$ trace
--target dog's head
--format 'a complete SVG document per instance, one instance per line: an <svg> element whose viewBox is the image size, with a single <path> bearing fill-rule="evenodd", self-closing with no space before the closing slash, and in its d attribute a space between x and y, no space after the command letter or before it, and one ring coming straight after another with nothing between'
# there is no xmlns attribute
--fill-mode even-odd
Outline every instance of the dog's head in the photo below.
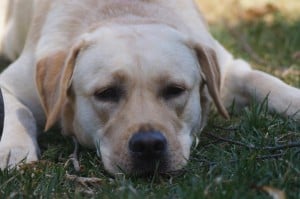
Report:
<svg viewBox="0 0 300 199"><path fill-rule="evenodd" d="M186 164L189 157L193 134L198 131L205 121L209 107L210 98L212 99L221 113L226 116L227 114L220 101L219 93L220 75L214 51L208 47L193 41L178 31L166 25L152 24L145 25L111 25L101 27L90 33L83 36L79 40L68 53L58 52L39 61L37 67L37 86L47 117L46 129L60 118L65 132L76 137L81 144L96 148L98 153L102 158L105 168L112 173L121 171L140 174L154 171L165 172L177 170L181 168Z"/></svg>

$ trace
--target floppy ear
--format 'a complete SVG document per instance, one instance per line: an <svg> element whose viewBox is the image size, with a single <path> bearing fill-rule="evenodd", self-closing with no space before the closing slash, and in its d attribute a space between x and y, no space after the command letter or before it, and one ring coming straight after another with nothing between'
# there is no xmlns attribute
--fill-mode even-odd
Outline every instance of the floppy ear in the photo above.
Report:
<svg viewBox="0 0 300 199"><path fill-rule="evenodd" d="M212 49L208 47L204 47L198 44L193 48L197 51L196 52L199 62L202 71L207 85L208 91L216 106L218 111L224 118L228 119L229 117L228 113L226 109L221 101L220 92L221 81L221 77L218 63L215 51Z"/></svg>
<svg viewBox="0 0 300 199"><path fill-rule="evenodd" d="M83 44L81 42L71 49L71 50L68 56L66 52L57 52L38 61L36 71L36 83L40 100L46 115L46 120L45 131L49 129L59 118L67 97L67 91L70 85L71 78L72 76L76 58Z"/></svg>

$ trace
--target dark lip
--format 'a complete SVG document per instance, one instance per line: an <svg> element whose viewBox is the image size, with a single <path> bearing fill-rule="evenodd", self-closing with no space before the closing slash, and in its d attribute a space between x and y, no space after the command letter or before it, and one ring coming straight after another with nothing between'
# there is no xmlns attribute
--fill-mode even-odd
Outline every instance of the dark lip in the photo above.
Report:
<svg viewBox="0 0 300 199"><path fill-rule="evenodd" d="M153 178L153 176L158 176L164 178L168 178L179 177L185 174L188 171L185 169L180 169L178 170L170 171L164 170L166 171L161 170L145 172L145 171L140 172L136 171L135 172L131 172L127 175L134 177L143 178Z"/></svg>
<svg viewBox="0 0 300 199"><path fill-rule="evenodd" d="M168 156L166 155L159 159L151 159L133 158L132 161L133 165L131 169L130 170L130 175L139 176L146 176L153 175L161 173L166 173L169 169L169 165Z"/></svg>

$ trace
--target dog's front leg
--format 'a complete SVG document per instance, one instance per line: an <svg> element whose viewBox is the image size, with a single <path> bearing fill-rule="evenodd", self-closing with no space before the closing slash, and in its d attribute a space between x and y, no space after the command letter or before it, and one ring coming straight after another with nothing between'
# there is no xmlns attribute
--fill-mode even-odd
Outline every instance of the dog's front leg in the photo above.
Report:
<svg viewBox="0 0 300 199"><path fill-rule="evenodd" d="M267 100L269 111L278 113L285 116L290 116L295 118L295 119L300 121L300 89L291 86L285 83L279 79L273 76L261 71L253 70L247 74L244 81L244 87L248 94L252 98L257 99L258 102L262 102L265 98Z"/></svg>
<svg viewBox="0 0 300 199"><path fill-rule="evenodd" d="M37 142L37 131L36 122L30 110L24 105L14 96L4 89L2 89L4 104L5 114L3 132L2 137L0 143L0 168L3 169L7 167L11 168L22 162L26 162L27 163L38 160L39 152L39 148Z"/></svg>
<svg viewBox="0 0 300 199"><path fill-rule="evenodd" d="M224 102L227 107L234 101L236 106L239 108L249 104L251 100L255 99L258 103L262 103L266 99L268 104L268 108L270 112L275 112L280 114L284 116L291 116L300 121L300 89L291 86L285 83L279 79L271 75L264 72L252 69L248 63L243 60L236 59L236 60L233 59L227 66L223 83L222 89Z"/></svg>

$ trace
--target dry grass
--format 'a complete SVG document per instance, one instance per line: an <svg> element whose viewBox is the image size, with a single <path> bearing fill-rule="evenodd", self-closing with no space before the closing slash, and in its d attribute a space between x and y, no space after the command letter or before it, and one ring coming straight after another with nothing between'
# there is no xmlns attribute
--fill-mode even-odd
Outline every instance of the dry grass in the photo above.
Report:
<svg viewBox="0 0 300 199"><path fill-rule="evenodd" d="M268 21L272 20L272 13L279 11L283 16L289 19L295 19L300 17L300 0L208 0L195 0L198 2L201 9L205 17L210 24L215 23L221 23L225 20L230 23L236 23L240 20L255 20L263 18Z"/></svg>

